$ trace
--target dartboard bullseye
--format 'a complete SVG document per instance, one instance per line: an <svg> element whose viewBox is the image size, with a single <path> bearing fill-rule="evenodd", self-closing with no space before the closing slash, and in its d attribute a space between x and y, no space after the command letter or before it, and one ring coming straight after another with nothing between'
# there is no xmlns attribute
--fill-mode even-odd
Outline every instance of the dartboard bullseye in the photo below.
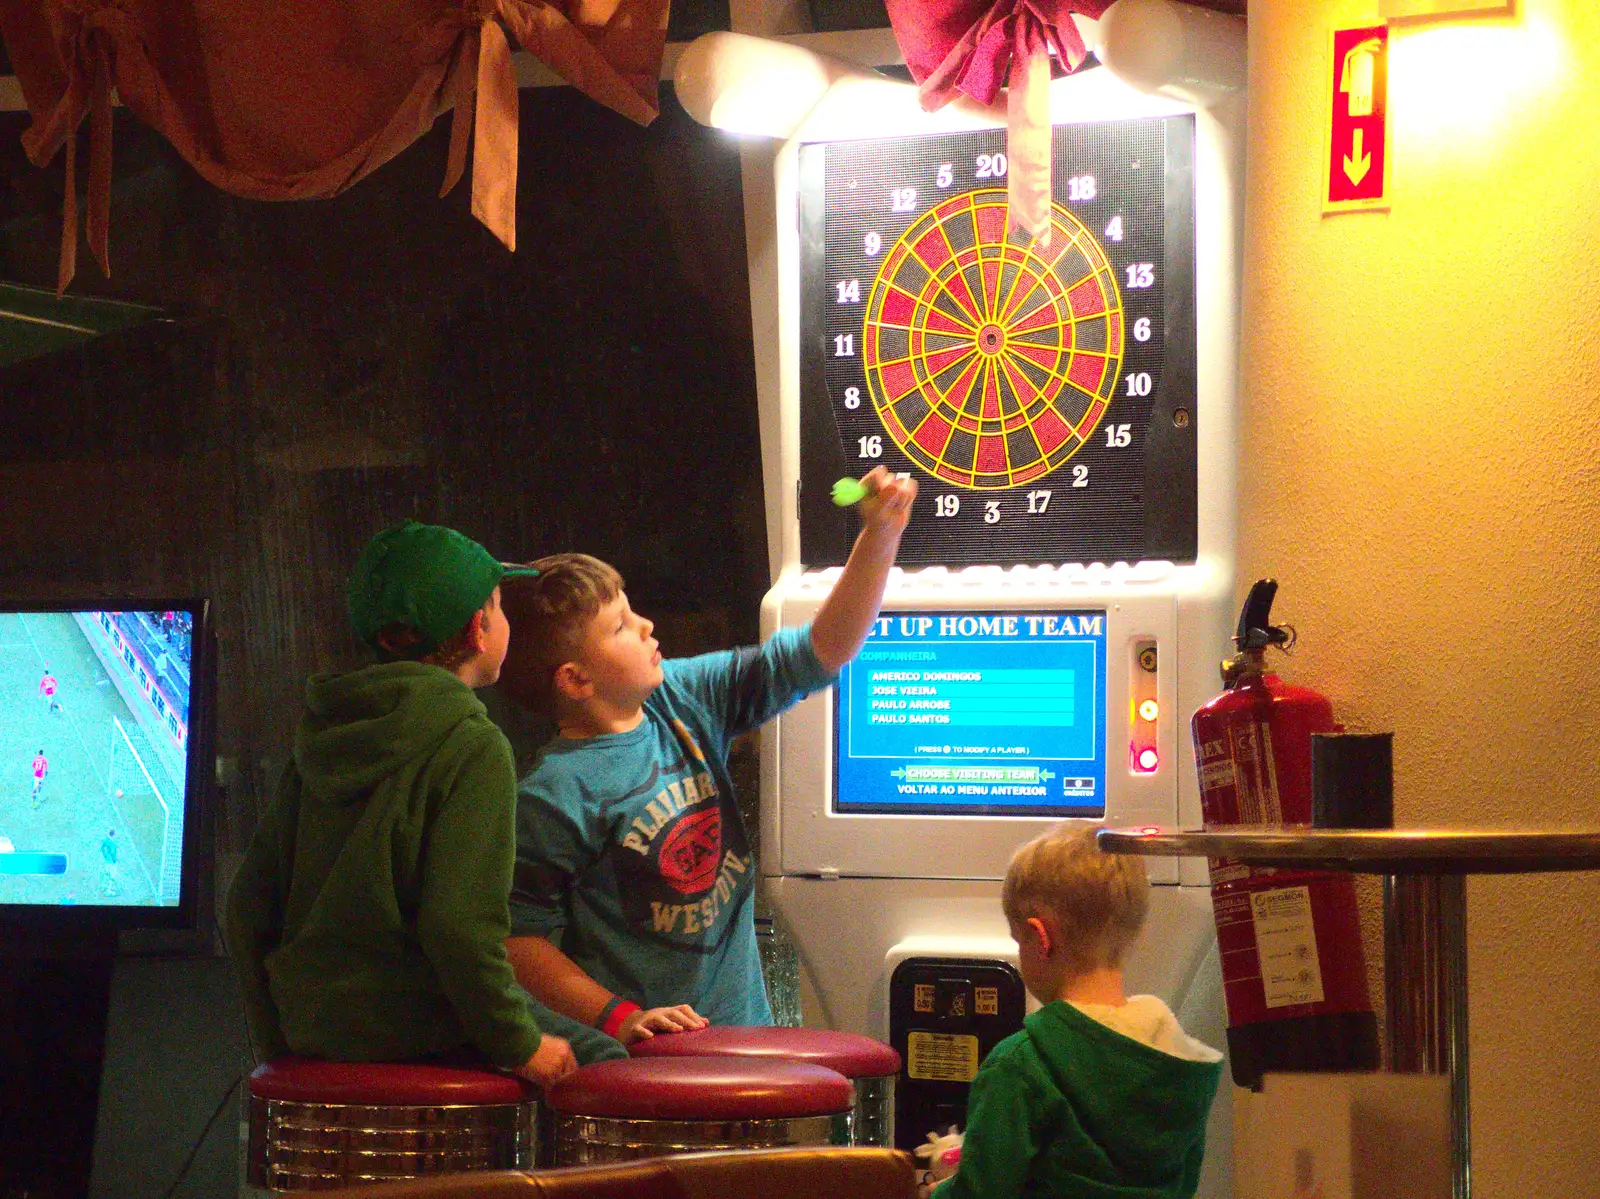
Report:
<svg viewBox="0 0 1600 1199"><path fill-rule="evenodd" d="M863 366L873 407L887 434L911 460L935 477L964 488L994 491L1042 479L1072 457L1093 434L1113 400L1123 349L1122 303L1114 273L1098 243L1077 217L1055 204L1049 247L1041 248L1024 234L1006 235L1006 191L983 189L960 194L930 209L911 225L883 259L866 306L862 336Z"/></svg>

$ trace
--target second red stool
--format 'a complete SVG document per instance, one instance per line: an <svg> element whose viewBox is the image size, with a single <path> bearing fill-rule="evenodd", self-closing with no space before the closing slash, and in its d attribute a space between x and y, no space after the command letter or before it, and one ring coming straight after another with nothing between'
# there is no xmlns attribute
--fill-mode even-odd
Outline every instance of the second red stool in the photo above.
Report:
<svg viewBox="0 0 1600 1199"><path fill-rule="evenodd" d="M854 1089L852 1144L886 1147L894 1147L894 1085L902 1063L896 1050L868 1036L831 1030L778 1027L714 1026L699 1031L658 1035L630 1046L629 1053L636 1058L734 1057L806 1063L830 1068L850 1079Z"/></svg>
<svg viewBox="0 0 1600 1199"><path fill-rule="evenodd" d="M554 1115L554 1165L563 1166L700 1151L848 1143L853 1097L850 1081L833 1070L812 1064L730 1057L609 1060L583 1067L551 1088L547 1102Z"/></svg>

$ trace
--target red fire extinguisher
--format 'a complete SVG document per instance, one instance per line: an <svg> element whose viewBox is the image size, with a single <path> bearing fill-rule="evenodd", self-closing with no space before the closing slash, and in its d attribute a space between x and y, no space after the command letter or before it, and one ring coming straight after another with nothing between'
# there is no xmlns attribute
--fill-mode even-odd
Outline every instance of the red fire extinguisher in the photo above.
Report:
<svg viewBox="0 0 1600 1199"><path fill-rule="evenodd" d="M1376 1021L1369 997L1353 880L1349 874L1305 869L1253 866L1230 859L1211 859L1210 877L1229 1023L1228 1042L1234 1082L1257 1089L1264 1071L1376 1070L1379 1058ZM1242 610L1235 638L1238 654L1222 663L1225 691L1197 709L1192 724L1205 828L1238 825L1310 826L1312 818L1311 734L1337 731L1329 701L1314 690L1286 683L1263 666L1267 646L1288 647L1293 633L1269 622L1277 581L1265 578L1254 584Z"/></svg>

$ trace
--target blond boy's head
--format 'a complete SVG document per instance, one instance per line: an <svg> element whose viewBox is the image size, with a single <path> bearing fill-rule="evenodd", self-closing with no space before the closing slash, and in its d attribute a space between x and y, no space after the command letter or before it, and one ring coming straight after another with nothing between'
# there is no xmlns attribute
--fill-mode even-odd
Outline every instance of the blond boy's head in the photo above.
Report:
<svg viewBox="0 0 1600 1199"><path fill-rule="evenodd" d="M1044 922L1061 954L1061 965L1072 975L1119 967L1140 933L1148 912L1149 884L1143 862L1139 857L1103 853L1097 846L1092 827L1060 825L1017 849L1006 872L1001 895L1003 910L1014 928L1036 918Z"/></svg>
<svg viewBox="0 0 1600 1199"><path fill-rule="evenodd" d="M617 570L599 559L580 553L562 553L545 557L528 564L538 576L508 579L502 587L501 603L513 630L512 644L501 673L501 686L522 706L550 717L560 715L555 675L562 666L580 656L588 627L599 612L623 593L624 582Z"/></svg>

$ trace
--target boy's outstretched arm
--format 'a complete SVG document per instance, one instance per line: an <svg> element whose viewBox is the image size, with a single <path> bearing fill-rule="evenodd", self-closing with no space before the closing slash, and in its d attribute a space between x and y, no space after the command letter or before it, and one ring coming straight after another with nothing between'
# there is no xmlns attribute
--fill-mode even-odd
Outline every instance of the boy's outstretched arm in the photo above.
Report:
<svg viewBox="0 0 1600 1199"><path fill-rule="evenodd" d="M511 936L506 943L508 957L520 984L548 1008L591 1026L597 1026L602 1013L618 998L591 977L548 938L532 935ZM664 1033L692 1030L705 1027L710 1023L686 1004L675 1006L633 1011L622 1019L615 1038L626 1045Z"/></svg>
<svg viewBox="0 0 1600 1199"><path fill-rule="evenodd" d="M888 577L918 489L916 479L898 479L879 466L861 480L870 493L859 505L863 526L840 577L811 624L812 648L821 664L831 675L854 658L861 648L877 616Z"/></svg>

